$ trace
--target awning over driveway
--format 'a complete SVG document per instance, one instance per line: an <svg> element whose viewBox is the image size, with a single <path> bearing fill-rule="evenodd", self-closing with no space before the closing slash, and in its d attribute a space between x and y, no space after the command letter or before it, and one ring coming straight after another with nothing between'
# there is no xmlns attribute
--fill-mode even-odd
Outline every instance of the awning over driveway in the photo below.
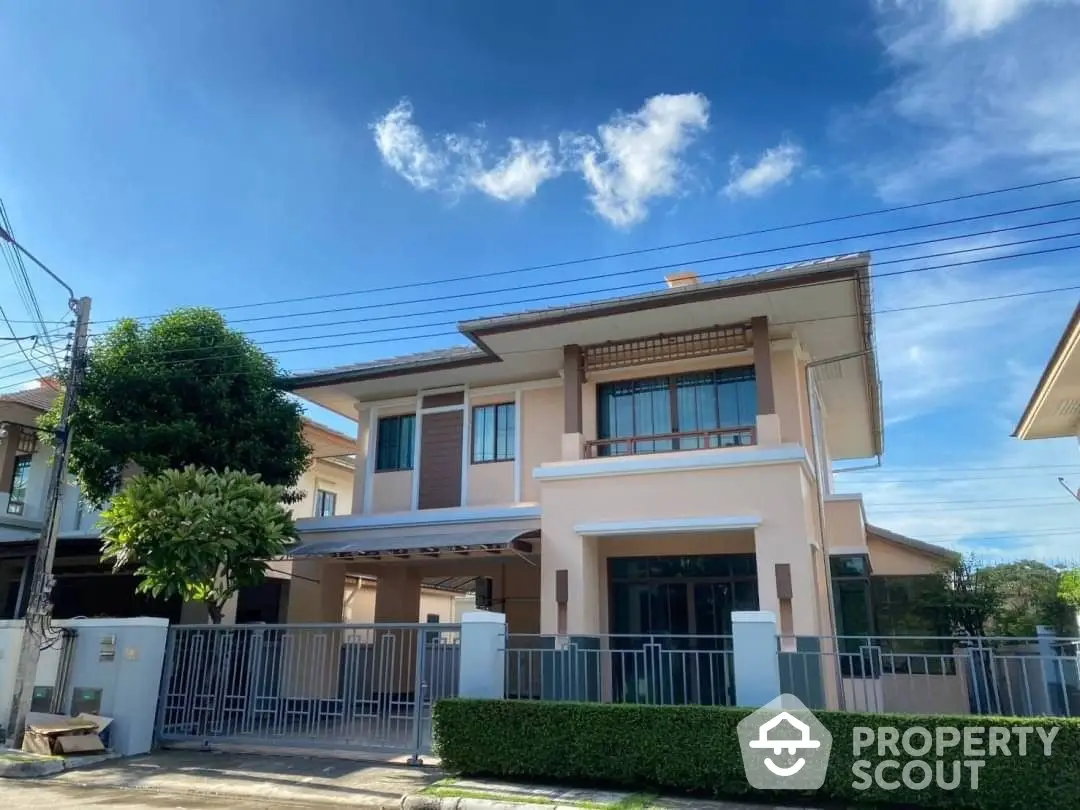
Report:
<svg viewBox="0 0 1080 810"><path fill-rule="evenodd" d="M361 530L347 538L319 540L300 544L288 552L289 558L298 559L326 557L375 559L383 558L438 557L456 555L512 553L529 554L534 552L534 542L540 538L539 520L534 521L515 521L510 525L485 525L416 526Z"/></svg>

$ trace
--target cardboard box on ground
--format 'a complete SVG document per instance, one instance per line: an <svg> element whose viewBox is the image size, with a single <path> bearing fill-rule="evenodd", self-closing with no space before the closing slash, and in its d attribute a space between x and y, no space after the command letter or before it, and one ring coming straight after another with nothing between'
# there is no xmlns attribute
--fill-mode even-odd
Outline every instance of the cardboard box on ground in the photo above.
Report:
<svg viewBox="0 0 1080 810"><path fill-rule="evenodd" d="M45 755L88 754L106 751L100 735L112 722L111 718L83 713L73 717L61 715L30 712L27 716L26 729L22 749L27 752Z"/></svg>

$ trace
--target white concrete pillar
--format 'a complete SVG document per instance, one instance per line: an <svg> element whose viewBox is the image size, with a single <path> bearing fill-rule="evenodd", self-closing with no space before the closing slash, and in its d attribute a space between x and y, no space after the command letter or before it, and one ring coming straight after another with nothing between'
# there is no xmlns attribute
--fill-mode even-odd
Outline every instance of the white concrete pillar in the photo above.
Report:
<svg viewBox="0 0 1080 810"><path fill-rule="evenodd" d="M478 611L465 613L461 619L459 666L459 696L467 698L500 699L505 698L505 685L506 667L505 663L506 621L504 614L494 612Z"/></svg>
<svg viewBox="0 0 1080 810"><path fill-rule="evenodd" d="M767 704L781 694L778 651L777 620L775 614L767 611L734 611L731 616L733 632L733 662L736 705L756 708Z"/></svg>

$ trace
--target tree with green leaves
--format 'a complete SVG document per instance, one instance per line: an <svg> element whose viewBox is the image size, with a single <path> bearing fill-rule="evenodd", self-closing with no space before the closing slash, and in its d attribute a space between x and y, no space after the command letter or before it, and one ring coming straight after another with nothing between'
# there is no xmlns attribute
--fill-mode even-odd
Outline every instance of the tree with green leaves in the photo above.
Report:
<svg viewBox="0 0 1080 810"><path fill-rule="evenodd" d="M311 451L302 434L302 410L280 387L278 365L243 334L228 327L220 314L207 308L180 309L147 325L132 319L121 320L91 346L77 408L71 420L72 440L70 467L90 505L101 506L118 490L124 475L134 471L155 475L191 465L210 471L238 470L259 475L265 484L293 488L308 464ZM43 427L55 429L62 404L62 396L42 418Z"/></svg>
<svg viewBox="0 0 1080 810"><path fill-rule="evenodd" d="M1064 634L1071 625L1070 609L1059 596L1059 585L1062 575L1059 569L1045 563L1033 560L1021 560L985 567L982 575L995 583L1000 593L1001 601L991 620L991 630L994 635L1022 637L1034 637L1039 626L1052 627L1057 634Z"/></svg>
<svg viewBox="0 0 1080 810"><path fill-rule="evenodd" d="M1080 567L1062 572L1058 585L1058 596L1060 601L1073 612L1073 619L1080 628Z"/></svg>
<svg viewBox="0 0 1080 810"><path fill-rule="evenodd" d="M211 472L190 466L182 470L169 470L156 474L139 474L129 479L102 515L103 560L112 562L116 570L132 569L141 580L136 590L163 599L177 597L190 602L203 602L214 625L221 622L223 606L240 588L259 584L264 578L268 560L282 555L296 535L289 509L282 503L283 487L264 484L258 476L236 471Z"/></svg>
<svg viewBox="0 0 1080 810"><path fill-rule="evenodd" d="M937 571L938 587L928 589L923 607L929 614L947 621L953 633L976 637L987 636L993 619L1003 604L1004 595L999 581L986 574L986 569L979 566L974 555L964 556L957 555Z"/></svg>

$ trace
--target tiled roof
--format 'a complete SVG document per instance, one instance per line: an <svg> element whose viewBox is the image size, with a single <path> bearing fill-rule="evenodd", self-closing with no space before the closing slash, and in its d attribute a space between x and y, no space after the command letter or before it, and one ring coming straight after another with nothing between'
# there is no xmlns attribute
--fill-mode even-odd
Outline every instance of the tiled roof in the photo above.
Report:
<svg viewBox="0 0 1080 810"><path fill-rule="evenodd" d="M737 287L757 281L789 277L794 281L813 274L843 267L852 267L869 263L869 253L854 253L787 265L762 271L743 273L739 275L703 281L695 284L654 290L623 296L605 298L535 309L491 315L463 322L458 326L464 332L481 331L496 323L503 325L509 322L539 320L566 312L573 312L585 314L631 303L641 303L671 299L672 304L678 303L678 299L710 290L720 291L728 287Z"/></svg>
<svg viewBox="0 0 1080 810"><path fill-rule="evenodd" d="M415 368L421 368L443 364L465 361L490 359L489 355L477 348L461 346L396 356L360 363L327 368L314 371L293 373L290 378L305 380L312 377L318 377L357 374L375 374L386 369L390 369L406 371Z"/></svg>
<svg viewBox="0 0 1080 810"><path fill-rule="evenodd" d="M44 386L37 388L0 396L0 402L10 402L23 405L43 411L48 410L60 392L54 388Z"/></svg>
<svg viewBox="0 0 1080 810"><path fill-rule="evenodd" d="M460 322L458 326L459 331L475 339L482 336L491 327L522 327L567 313L580 313L584 318L594 314L601 316L609 309L639 303L662 302L659 306L679 304L681 299L699 295L704 291L716 291L716 297L724 297L724 291L730 287L733 295L740 295L740 288L760 282L791 282L792 286L811 283L815 274L832 270L869 268L870 254L865 252L837 256L702 282L693 285L659 289L631 295L557 305L552 307L491 315ZM334 367L290 375L296 388L321 384L354 374L364 377L379 376L384 370L399 374L449 363L482 362L496 359L479 348L458 346L450 348L384 358L357 364Z"/></svg>

